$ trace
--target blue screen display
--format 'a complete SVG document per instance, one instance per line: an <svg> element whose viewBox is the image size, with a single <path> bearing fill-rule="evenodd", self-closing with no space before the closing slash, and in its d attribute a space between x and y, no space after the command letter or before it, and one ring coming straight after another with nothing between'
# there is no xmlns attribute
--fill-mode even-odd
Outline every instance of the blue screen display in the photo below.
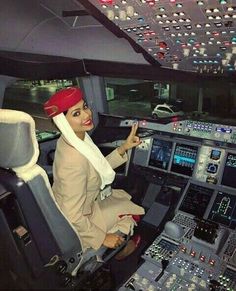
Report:
<svg viewBox="0 0 236 291"><path fill-rule="evenodd" d="M171 171L188 176L192 176L192 175L196 161L197 154L198 150L197 146L182 144L177 143L175 148L174 155L171 167Z"/></svg>
<svg viewBox="0 0 236 291"><path fill-rule="evenodd" d="M153 141L150 158L149 161L149 165L157 168L166 170L168 167L171 155L172 147L172 142L158 139L154 137Z"/></svg>

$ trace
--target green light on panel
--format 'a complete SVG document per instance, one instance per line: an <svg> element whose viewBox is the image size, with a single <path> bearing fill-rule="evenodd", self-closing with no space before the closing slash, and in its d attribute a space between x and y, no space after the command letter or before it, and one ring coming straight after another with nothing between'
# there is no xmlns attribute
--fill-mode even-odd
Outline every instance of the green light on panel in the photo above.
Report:
<svg viewBox="0 0 236 291"><path fill-rule="evenodd" d="M219 3L222 4L227 4L227 0L219 0Z"/></svg>
<svg viewBox="0 0 236 291"><path fill-rule="evenodd" d="M195 43L195 40L193 39L189 39L188 43L189 42L191 44Z"/></svg>

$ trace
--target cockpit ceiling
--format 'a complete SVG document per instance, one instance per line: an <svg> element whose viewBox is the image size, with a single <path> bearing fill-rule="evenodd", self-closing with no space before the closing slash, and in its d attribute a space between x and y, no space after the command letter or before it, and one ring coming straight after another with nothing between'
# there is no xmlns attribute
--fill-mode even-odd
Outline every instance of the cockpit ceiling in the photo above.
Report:
<svg viewBox="0 0 236 291"><path fill-rule="evenodd" d="M196 72L203 74L227 75L236 71L236 0L130 0L88 0L93 5L112 22L124 33L147 52L150 56L162 65L162 67L180 70Z"/></svg>

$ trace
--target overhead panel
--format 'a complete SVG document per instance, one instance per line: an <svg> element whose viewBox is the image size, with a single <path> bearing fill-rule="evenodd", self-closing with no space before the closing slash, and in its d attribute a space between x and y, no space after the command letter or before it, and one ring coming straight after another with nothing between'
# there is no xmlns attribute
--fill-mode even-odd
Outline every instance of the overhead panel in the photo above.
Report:
<svg viewBox="0 0 236 291"><path fill-rule="evenodd" d="M229 74L236 71L236 0L89 0L95 7L126 34L130 38L165 68L196 72L203 74L216 74L220 75Z"/></svg>

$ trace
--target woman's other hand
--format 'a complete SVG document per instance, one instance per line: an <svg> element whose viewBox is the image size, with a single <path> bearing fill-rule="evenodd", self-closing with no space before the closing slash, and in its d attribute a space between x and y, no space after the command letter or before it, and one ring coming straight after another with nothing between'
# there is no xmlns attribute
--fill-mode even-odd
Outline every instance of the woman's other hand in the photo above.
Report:
<svg viewBox="0 0 236 291"><path fill-rule="evenodd" d="M103 245L108 248L116 248L122 244L124 240L125 239L121 236L116 234L108 233L105 238L103 242Z"/></svg>
<svg viewBox="0 0 236 291"><path fill-rule="evenodd" d="M136 123L132 125L130 133L126 140L118 149L119 154L122 156L124 155L126 151L134 147L135 147L141 143L140 139L136 134L138 127L138 123Z"/></svg>

